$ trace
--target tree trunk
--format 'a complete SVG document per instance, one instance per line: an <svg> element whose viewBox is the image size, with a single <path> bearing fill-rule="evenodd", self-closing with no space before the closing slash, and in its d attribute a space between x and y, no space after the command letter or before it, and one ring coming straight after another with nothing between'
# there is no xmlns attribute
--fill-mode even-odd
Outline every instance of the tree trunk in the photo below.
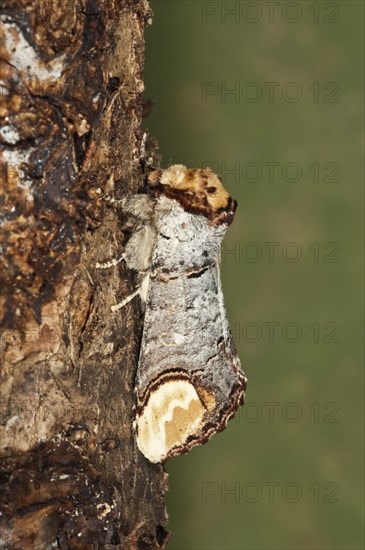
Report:
<svg viewBox="0 0 365 550"><path fill-rule="evenodd" d="M132 428L134 396L133 392L141 329L141 313L137 299L115 314L110 308L133 290L134 278L122 262L107 270L96 270L95 264L120 256L125 241L123 222L106 196L120 197L138 190L143 181L143 154L145 146L141 131L144 43L143 30L151 15L147 0L4 0L0 23L1 51L0 143L1 165L1 264L0 268L1 370L1 547L11 549L79 549L116 548L145 550L164 547L167 541L165 504L166 478L162 465L151 465L137 449Z"/></svg>

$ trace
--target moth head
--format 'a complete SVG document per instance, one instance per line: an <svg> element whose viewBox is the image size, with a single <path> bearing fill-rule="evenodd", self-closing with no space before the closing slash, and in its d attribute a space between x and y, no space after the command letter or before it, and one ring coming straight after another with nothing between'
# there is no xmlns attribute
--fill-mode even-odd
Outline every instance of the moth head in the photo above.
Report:
<svg viewBox="0 0 365 550"><path fill-rule="evenodd" d="M137 443L140 450L151 463L159 463L176 454L180 454L189 448L189 442L199 436L203 432L206 412L211 410L213 396L205 392L205 394L199 393L189 377L179 373L171 375L163 376L153 384L142 404L138 406L136 415Z"/></svg>
<svg viewBox="0 0 365 550"><path fill-rule="evenodd" d="M218 225L224 223L228 225L232 222L237 205L237 201L233 200L224 187L219 177L209 168L195 169L186 167L182 165L174 165L164 170L156 170L150 174L148 179L150 187L155 194L164 194L169 198L177 200L185 210L192 213L201 214L207 217L213 225Z"/></svg>

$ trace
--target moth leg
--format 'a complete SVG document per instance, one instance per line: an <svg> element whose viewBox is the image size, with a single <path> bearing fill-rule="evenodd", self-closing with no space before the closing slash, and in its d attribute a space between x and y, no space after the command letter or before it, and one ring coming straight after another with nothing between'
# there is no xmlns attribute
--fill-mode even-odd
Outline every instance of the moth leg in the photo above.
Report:
<svg viewBox="0 0 365 550"><path fill-rule="evenodd" d="M137 287L136 290L129 295L123 300L117 304L111 306L111 311L115 312L121 309L131 301L135 296L139 295L141 299L142 304L144 308L146 302L149 282L149 272L144 274L142 279L140 283Z"/></svg>
<svg viewBox="0 0 365 550"><path fill-rule="evenodd" d="M108 203L121 208L122 212L135 218L136 221L145 222L150 220L153 216L155 201L149 196L145 194L133 194L118 199L111 195L104 195L103 200Z"/></svg>
<svg viewBox="0 0 365 550"><path fill-rule="evenodd" d="M136 296L140 294L140 287L137 287L137 289L123 300L117 304L111 306L111 310L114 312L118 311L118 310L123 308L126 305Z"/></svg>
<svg viewBox="0 0 365 550"><path fill-rule="evenodd" d="M116 266L117 265L126 258L124 252L119 258L115 258L107 262L99 263L98 261L95 265L95 268L98 269L105 269Z"/></svg>
<svg viewBox="0 0 365 550"><path fill-rule="evenodd" d="M109 261L101 263L97 262L94 266L98 269L107 269L115 266L124 260L128 268L137 272L138 276L138 285L134 291L122 301L112 306L111 310L115 312L121 309L139 294L143 309L147 299L149 276L151 264L152 251L156 240L157 234L154 221L154 211L155 201L147 195L137 194L118 200L109 197L106 199L115 204L122 204L124 214L130 217L130 224L133 229L131 236L125 246L124 252L119 258L115 258Z"/></svg>
<svg viewBox="0 0 365 550"><path fill-rule="evenodd" d="M96 269L107 269L118 265L121 261L126 260L127 267L140 271L145 270L149 261L156 235L152 223L154 202L146 195L131 195L118 200L108 196L104 197L109 202L122 205L124 213L131 218L130 224L134 231L126 246L126 250L119 258L115 258L109 261L95 264Z"/></svg>

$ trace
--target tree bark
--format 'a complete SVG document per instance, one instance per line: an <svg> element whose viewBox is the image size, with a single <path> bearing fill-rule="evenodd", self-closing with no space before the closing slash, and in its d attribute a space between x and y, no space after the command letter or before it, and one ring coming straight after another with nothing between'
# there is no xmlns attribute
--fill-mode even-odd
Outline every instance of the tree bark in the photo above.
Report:
<svg viewBox="0 0 365 550"><path fill-rule="evenodd" d="M132 291L135 279L122 262L107 270L96 270L95 264L121 255L126 237L122 219L105 197L120 197L138 190L143 182L143 137L141 132L144 43L143 30L151 15L147 0L12 0L4 1L0 24L1 50L0 156L1 162L0 223L1 227L0 306L1 332L1 435L1 547L12 549L82 549L115 548L146 550L165 547L168 538L164 498L167 480L162 465L151 465L137 449L132 427L135 377L141 331L141 314L137 299L115 314L110 307ZM148 155L156 158L152 144Z"/></svg>

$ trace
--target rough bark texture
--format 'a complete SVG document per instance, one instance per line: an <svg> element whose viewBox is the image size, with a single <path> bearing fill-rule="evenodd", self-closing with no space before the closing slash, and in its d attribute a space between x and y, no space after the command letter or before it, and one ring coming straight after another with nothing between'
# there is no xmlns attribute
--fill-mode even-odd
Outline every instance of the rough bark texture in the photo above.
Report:
<svg viewBox="0 0 365 550"><path fill-rule="evenodd" d="M1 117L0 146L1 177L0 212L1 235L0 298L1 392L1 547L10 549L53 548L76 549L117 548L145 550L164 547L167 541L165 504L166 479L162 466L150 464L137 450L132 429L134 397L133 391L141 328L139 305L137 299L116 314L109 308L133 289L133 276L122 263L108 270L97 270L94 265L121 254L125 237L122 220L105 196L117 197L137 191L144 177L141 159L144 27L151 15L147 0L3 0L0 25Z"/></svg>

